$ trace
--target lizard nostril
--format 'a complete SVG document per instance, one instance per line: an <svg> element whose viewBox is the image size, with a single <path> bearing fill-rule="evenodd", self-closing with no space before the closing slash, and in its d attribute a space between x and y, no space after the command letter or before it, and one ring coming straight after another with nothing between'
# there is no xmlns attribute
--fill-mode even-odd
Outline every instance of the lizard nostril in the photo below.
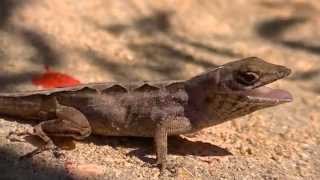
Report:
<svg viewBox="0 0 320 180"><path fill-rule="evenodd" d="M278 77L281 78L285 77L291 74L291 69L281 66L280 67L280 68L278 72L277 73Z"/></svg>

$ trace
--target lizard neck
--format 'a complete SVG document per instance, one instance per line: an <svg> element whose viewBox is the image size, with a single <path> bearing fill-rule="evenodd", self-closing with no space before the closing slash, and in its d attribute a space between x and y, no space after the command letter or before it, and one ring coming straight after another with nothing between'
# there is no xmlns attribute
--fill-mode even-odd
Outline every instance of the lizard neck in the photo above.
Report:
<svg viewBox="0 0 320 180"><path fill-rule="evenodd" d="M219 116L211 111L208 111L209 108L207 103L210 97L210 102L213 93L218 85L218 77L214 76L210 76L207 74L202 74L191 79L186 82L186 91L188 94L189 99L188 100L188 104L186 109L186 113L188 117L192 123L194 131L215 125L223 122Z"/></svg>
<svg viewBox="0 0 320 180"><path fill-rule="evenodd" d="M218 70L211 74L203 74L195 77L191 79L186 82L186 90L188 94L188 106L186 109L187 115L191 121L193 125L193 129L197 130L216 125L235 118L247 113L241 111L247 104L239 97L235 94L219 93L218 89L225 84L219 83L220 74Z"/></svg>

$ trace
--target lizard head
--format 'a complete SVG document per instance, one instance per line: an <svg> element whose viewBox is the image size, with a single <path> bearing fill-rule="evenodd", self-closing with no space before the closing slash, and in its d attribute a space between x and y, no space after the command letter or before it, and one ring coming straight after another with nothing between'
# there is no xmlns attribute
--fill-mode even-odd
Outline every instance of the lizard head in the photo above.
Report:
<svg viewBox="0 0 320 180"><path fill-rule="evenodd" d="M270 88L265 85L288 76L291 72L291 70L283 66L272 64L255 57L251 57L240 60L231 62L193 78L189 81L188 86L191 90L192 103L204 114L211 120L206 123L205 121L199 122L199 127L207 127L214 124L218 124L228 120L248 114L260 109L261 109L292 101L292 97L290 93L284 90Z"/></svg>
<svg viewBox="0 0 320 180"><path fill-rule="evenodd" d="M255 104L253 103L273 105L292 101L292 97L290 93L284 90L278 89L274 89L264 86L275 81L283 78L287 76L291 73L291 70L283 66L279 65L272 64L262 60L256 57L250 57L241 60L228 63L220 67L213 74L219 78L215 78L217 85L217 89L216 90L218 93L237 96L245 99L249 103Z"/></svg>

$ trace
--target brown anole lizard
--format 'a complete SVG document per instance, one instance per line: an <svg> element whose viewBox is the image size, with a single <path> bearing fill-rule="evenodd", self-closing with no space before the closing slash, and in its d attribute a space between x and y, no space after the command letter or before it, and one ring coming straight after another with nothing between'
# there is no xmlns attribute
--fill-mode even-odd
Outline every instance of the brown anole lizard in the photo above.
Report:
<svg viewBox="0 0 320 180"><path fill-rule="evenodd" d="M45 150L57 149L50 137L55 136L66 136L81 140L92 134L107 136L130 136L153 137L156 147L157 163L163 170L166 166L167 152L167 140L168 136L195 132L253 112L257 110L292 101L292 96L284 90L274 89L263 86L289 75L291 70L283 66L272 64L255 57L251 57L231 62L184 81L137 82L123 83L104 83L86 84L72 87L17 93L0 93L0 114L31 120L35 119L40 121L29 134L36 135L43 139L46 145L28 154L28 157Z"/></svg>

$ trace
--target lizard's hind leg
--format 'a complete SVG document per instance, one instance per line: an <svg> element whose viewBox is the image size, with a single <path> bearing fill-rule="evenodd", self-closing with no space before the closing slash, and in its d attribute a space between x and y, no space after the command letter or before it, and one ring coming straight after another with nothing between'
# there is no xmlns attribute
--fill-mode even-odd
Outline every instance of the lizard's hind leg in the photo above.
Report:
<svg viewBox="0 0 320 180"><path fill-rule="evenodd" d="M26 132L24 134L35 135L41 138L45 143L45 145L40 147L29 153L28 153L20 158L26 158L31 157L37 154L48 150L52 150L55 155L59 155L59 149L53 142L50 136L71 137L75 139L83 139L87 137L91 134L91 127L87 119L80 111L73 107L61 105L57 102L56 109L56 119L41 122L33 128L33 132Z"/></svg>

